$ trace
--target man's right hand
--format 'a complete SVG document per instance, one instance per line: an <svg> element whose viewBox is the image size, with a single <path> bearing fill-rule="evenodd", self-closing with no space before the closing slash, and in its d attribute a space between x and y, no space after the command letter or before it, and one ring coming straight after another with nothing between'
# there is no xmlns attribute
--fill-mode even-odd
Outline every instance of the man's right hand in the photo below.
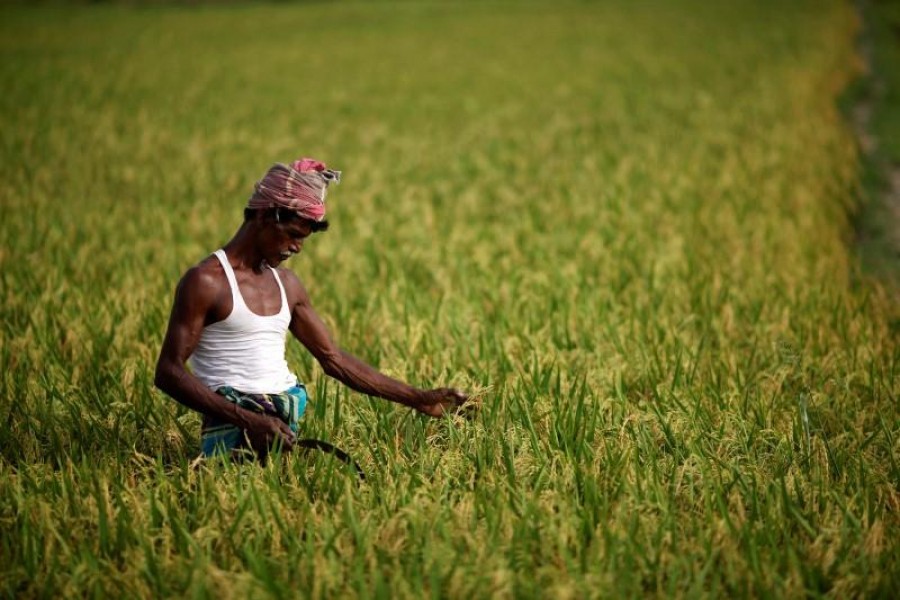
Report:
<svg viewBox="0 0 900 600"><path fill-rule="evenodd" d="M297 438L288 425L274 416L257 414L245 432L253 450L262 457L280 443L282 452L290 452Z"/></svg>

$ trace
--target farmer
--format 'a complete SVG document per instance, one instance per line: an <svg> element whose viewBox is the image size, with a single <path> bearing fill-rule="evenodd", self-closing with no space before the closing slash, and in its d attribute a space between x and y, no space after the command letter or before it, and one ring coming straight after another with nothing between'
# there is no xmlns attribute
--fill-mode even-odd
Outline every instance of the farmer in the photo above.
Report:
<svg viewBox="0 0 900 600"><path fill-rule="evenodd" d="M288 330L312 353L327 374L359 392L397 402L436 418L460 406L468 398L461 391L445 388L422 390L387 376L337 346L314 309L304 287L292 271L279 265L301 250L309 235L329 228L325 217L325 196L329 184L340 182L340 172L328 169L322 162L303 158L290 165L274 164L257 184L244 212L244 221L228 244L187 271L177 286L172 312L156 368L155 385L180 403L203 414L201 445L204 456L225 455L250 450L263 459L274 445L290 451L296 440L298 421L308 401L305 388L296 378L285 361L285 343Z"/></svg>

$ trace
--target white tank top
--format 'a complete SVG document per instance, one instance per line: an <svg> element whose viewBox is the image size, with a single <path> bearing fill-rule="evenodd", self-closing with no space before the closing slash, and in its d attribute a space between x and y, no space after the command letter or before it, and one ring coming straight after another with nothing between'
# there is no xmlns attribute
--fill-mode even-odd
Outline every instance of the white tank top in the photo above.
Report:
<svg viewBox="0 0 900 600"><path fill-rule="evenodd" d="M221 263L231 288L233 305L231 313L223 320L203 328L198 345L189 360L193 373L204 385L213 390L227 385L244 393L279 393L297 384L296 378L290 371L285 359L285 340L291 317L284 289L276 270L269 267L279 286L281 298L281 309L276 315L261 316L252 312L244 302L233 270L224 251L220 249L214 253Z"/></svg>

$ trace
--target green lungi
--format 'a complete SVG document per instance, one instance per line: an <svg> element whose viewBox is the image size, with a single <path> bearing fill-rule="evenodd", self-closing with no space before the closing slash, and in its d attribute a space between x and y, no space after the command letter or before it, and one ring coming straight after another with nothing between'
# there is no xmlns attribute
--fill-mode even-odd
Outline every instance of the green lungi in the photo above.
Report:
<svg viewBox="0 0 900 600"><path fill-rule="evenodd" d="M244 393L227 386L215 391L229 401L244 409L263 414L275 416L288 425L296 436L298 429L298 423L305 410L307 402L307 393L304 384L298 384L278 394L250 394ZM204 418L201 433L201 448L206 457L229 455L236 449L250 448L244 431L235 425L209 416Z"/></svg>

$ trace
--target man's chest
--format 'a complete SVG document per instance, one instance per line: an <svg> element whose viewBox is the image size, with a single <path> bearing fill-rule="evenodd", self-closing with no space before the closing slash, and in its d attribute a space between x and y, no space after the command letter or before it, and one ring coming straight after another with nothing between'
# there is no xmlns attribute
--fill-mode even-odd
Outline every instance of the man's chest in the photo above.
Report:
<svg viewBox="0 0 900 600"><path fill-rule="evenodd" d="M214 320L218 321L226 319L233 311L235 302L241 302L247 310L259 316L270 316L279 314L287 300L284 296L274 271L267 269L261 274L245 271L235 271L236 290L230 283L219 296L220 300L214 311Z"/></svg>

